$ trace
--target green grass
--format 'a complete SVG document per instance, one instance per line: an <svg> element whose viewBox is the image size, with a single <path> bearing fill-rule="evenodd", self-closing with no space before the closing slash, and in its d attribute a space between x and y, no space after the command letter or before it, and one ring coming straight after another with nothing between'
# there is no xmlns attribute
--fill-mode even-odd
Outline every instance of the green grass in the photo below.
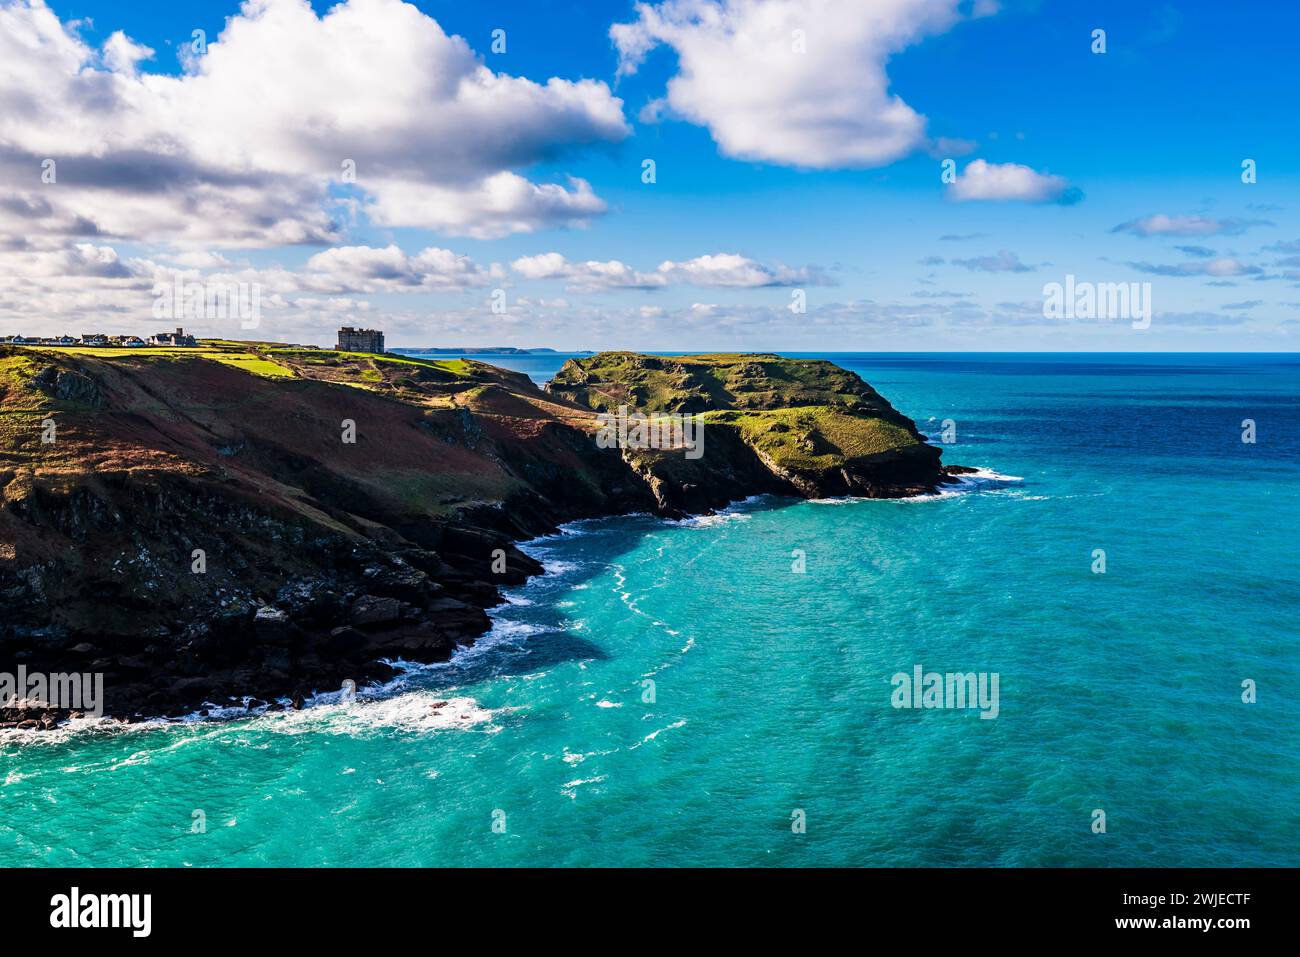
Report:
<svg viewBox="0 0 1300 957"><path fill-rule="evenodd" d="M450 373L459 377L470 377L474 371L472 366L463 359L431 360L418 359L384 353L369 356L376 361L387 364L423 367L434 367Z"/></svg>
<svg viewBox="0 0 1300 957"><path fill-rule="evenodd" d="M768 354L748 355L725 354L670 357L648 356L631 353L605 353L569 361L552 382L551 390L569 395L592 407L613 411L622 403L643 411L702 411L706 409L773 409L800 406L841 406L869 413L889 411L876 392L856 375L823 360L791 359Z"/></svg>
<svg viewBox="0 0 1300 957"><path fill-rule="evenodd" d="M705 423L727 424L739 429L746 442L782 467L803 471L813 471L834 467L838 464L871 457L916 444L918 440L903 428L883 419L851 414L834 407L806 406L786 409L755 411L724 411L705 413Z"/></svg>
<svg viewBox="0 0 1300 957"><path fill-rule="evenodd" d="M362 381L370 383L382 382L385 376L377 370L379 365L434 368L459 378L474 378L477 364L463 359L420 359L385 353L373 354L302 348L280 343L214 339L201 339L198 347L107 347L24 345L15 348L108 359L127 358L147 358L170 359L201 358L215 360L268 378L286 378L295 376L290 364L345 367L360 366L358 373Z"/></svg>
<svg viewBox="0 0 1300 957"><path fill-rule="evenodd" d="M15 386L22 387L37 374L38 370L36 363L27 355L19 354L0 355L0 376L7 380Z"/></svg>
<svg viewBox="0 0 1300 957"><path fill-rule="evenodd" d="M37 351L50 351L64 354L102 357L153 356L216 355L215 350L208 350L198 347L99 347L40 345L24 345L17 347Z"/></svg>
<svg viewBox="0 0 1300 957"><path fill-rule="evenodd" d="M296 373L288 367L256 354L223 353L204 356L224 364L257 375L268 378L296 378Z"/></svg>
<svg viewBox="0 0 1300 957"><path fill-rule="evenodd" d="M219 348L193 347L67 347L42 345L17 347L36 352L48 352L101 359L140 358L146 359L173 360L208 359L266 378L292 378L296 375L291 368L272 360L260 352L247 349L238 350Z"/></svg>

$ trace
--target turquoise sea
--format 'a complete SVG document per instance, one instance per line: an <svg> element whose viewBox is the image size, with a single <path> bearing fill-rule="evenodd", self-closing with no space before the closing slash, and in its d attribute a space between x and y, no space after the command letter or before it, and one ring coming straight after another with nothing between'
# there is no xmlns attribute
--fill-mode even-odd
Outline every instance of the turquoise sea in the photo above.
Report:
<svg viewBox="0 0 1300 957"><path fill-rule="evenodd" d="M945 418L957 429L944 460L988 470L953 492L918 501L748 501L718 516L672 524L642 516L587 522L530 545L550 572L513 592L492 633L456 659L349 703L230 722L0 737L0 865L1300 865L1300 357L1236 355L880 355L827 356L862 375L937 440ZM891 677L921 664L925 671L999 674L998 717L982 721L977 710L893 708ZM564 356L492 358L545 379ZM1244 419L1255 421L1257 442L1242 442ZM1244 680L1256 683L1257 702L1242 703ZM1106 833L1092 833L1095 809L1106 812ZM1094 573L1094 549L1105 550L1105 574Z"/></svg>

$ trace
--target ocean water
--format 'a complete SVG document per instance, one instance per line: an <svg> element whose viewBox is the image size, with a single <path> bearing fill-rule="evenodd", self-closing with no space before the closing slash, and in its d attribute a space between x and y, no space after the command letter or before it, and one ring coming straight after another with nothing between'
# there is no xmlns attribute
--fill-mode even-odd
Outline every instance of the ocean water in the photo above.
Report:
<svg viewBox="0 0 1300 957"><path fill-rule="evenodd" d="M862 375L936 439L946 418L957 428L944 459L988 470L952 492L917 501L747 501L719 516L674 523L638 516L584 523L530 545L550 572L511 593L491 635L444 666L422 669L351 704L325 701L302 712L215 723L0 736L0 865L1300 865L1300 357L1256 356L832 355ZM999 674L998 717L981 720L979 710L893 708L891 676L923 670ZM1242 420L1256 422L1257 442L1242 443ZM1256 682L1257 702L1242 703L1244 680ZM1106 812L1106 833L1091 830L1096 809ZM1105 573L1094 573L1094 549L1105 550Z"/></svg>

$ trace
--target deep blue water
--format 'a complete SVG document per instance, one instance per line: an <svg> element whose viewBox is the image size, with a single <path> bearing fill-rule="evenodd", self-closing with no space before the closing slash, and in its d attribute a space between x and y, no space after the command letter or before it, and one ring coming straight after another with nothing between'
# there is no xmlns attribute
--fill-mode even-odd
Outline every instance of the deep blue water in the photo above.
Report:
<svg viewBox="0 0 1300 957"><path fill-rule="evenodd" d="M457 659L357 702L219 724L3 738L0 756L0 864L117 864L1300 865L1300 548L1300 357L1233 355L886 355L829 357L862 375L937 440L944 418L957 426L944 460L990 470L953 493L916 501L748 502L721 516L674 524L637 516L583 524L531 546L552 572L513 593L492 634ZM978 710L893 708L891 677L913 669L999 674L999 716L981 721ZM565 356L481 358L547 379ZM1242 443L1243 419L1255 420L1257 442ZM1242 702L1244 680L1256 682L1258 701ZM1092 833L1094 811L1106 812L1106 833ZM1105 550L1105 574L1094 573L1094 550ZM204 812L206 831L191 834L195 810Z"/></svg>

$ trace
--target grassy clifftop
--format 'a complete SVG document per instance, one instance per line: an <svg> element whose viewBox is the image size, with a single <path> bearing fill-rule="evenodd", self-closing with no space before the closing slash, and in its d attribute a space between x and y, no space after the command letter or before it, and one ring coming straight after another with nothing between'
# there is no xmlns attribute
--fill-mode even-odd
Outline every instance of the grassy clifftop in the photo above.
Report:
<svg viewBox="0 0 1300 957"><path fill-rule="evenodd" d="M645 413L701 414L712 438L733 451L737 443L749 450L778 481L804 495L858 494L876 497L911 494L931 488L942 479L939 450L927 445L913 423L857 375L824 360L795 359L768 354L721 354L666 357L616 352L569 360L547 387L549 392L599 411L612 412L622 406ZM676 474L688 467L660 451L628 455L644 473Z"/></svg>
<svg viewBox="0 0 1300 957"><path fill-rule="evenodd" d="M594 409L611 410L621 405L659 412L693 413L714 410L768 410L807 406L836 406L853 412L898 417L890 404L858 376L827 361L789 358L771 354L721 354L663 357L624 352L607 352L569 360L549 385L549 392L566 396Z"/></svg>

